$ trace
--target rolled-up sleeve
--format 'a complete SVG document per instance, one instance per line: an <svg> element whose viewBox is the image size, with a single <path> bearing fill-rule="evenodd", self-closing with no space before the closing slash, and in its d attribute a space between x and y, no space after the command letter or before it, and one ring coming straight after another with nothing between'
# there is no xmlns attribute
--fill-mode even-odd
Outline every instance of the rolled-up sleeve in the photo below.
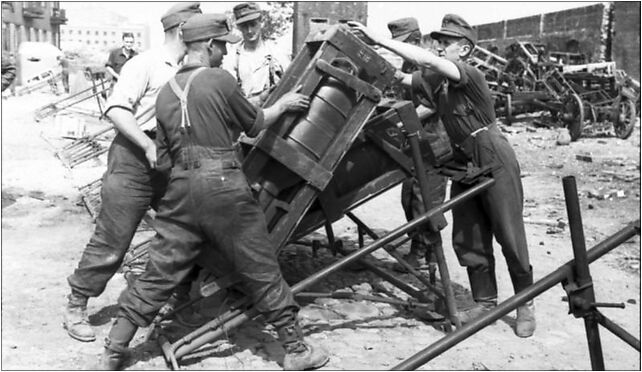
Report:
<svg viewBox="0 0 642 372"><path fill-rule="evenodd" d="M146 67L146 62L144 58L134 57L124 65L120 73L120 77L114 87L111 96L107 99L105 115L113 108L118 107L130 111L133 115L136 111L136 107L141 99L145 94L148 85L149 77L148 70Z"/></svg>
<svg viewBox="0 0 642 372"><path fill-rule="evenodd" d="M258 109L251 104L244 95L233 77L229 73L225 73L223 79L221 79L221 84L225 84L225 91L228 92L227 101L229 106L230 114L235 125L237 125L250 137L255 137L260 131L263 126L264 116L262 109Z"/></svg>
<svg viewBox="0 0 642 372"><path fill-rule="evenodd" d="M460 73L460 78L459 82L451 81L453 87L456 88L464 86L468 84L470 80L470 72L469 68L475 69L476 68L464 62L458 61L454 62Z"/></svg>

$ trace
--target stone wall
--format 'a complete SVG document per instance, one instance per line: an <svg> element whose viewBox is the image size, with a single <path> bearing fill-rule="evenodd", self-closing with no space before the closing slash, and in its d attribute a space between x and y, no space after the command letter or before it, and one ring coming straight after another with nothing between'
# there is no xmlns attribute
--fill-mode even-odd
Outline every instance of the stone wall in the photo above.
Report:
<svg viewBox="0 0 642 372"><path fill-rule="evenodd" d="M612 2L610 7L600 4L549 13L474 26L478 34L478 42L480 46L490 50L498 50L502 56L507 46L517 41L527 41L544 44L549 51L580 53L584 54L589 62L597 62L607 60L615 61L618 67L636 79L640 80L640 2Z"/></svg>

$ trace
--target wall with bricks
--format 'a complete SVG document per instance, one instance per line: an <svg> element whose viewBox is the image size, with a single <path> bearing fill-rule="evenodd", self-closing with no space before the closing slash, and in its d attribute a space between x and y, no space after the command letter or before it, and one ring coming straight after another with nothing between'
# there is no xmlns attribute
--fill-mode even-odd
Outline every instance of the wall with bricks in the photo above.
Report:
<svg viewBox="0 0 642 372"><path fill-rule="evenodd" d="M474 26L477 31L479 45L490 50L497 48L501 56L508 45L518 41L527 41L544 44L549 51L556 51L586 54L588 62L596 62L611 58L619 68L624 70L631 76L638 80L640 79L640 2L612 2L612 17L609 19L609 8L603 4L599 4L556 12Z"/></svg>
<svg viewBox="0 0 642 372"><path fill-rule="evenodd" d="M612 58L616 63L617 67L626 71L629 75L640 82L640 23L641 11L640 2L615 2L613 10L612 43Z"/></svg>
<svg viewBox="0 0 642 372"><path fill-rule="evenodd" d="M500 54L509 45L517 41L529 41L535 43L545 44L550 51L575 52L579 51L587 55L588 61L598 61L603 53L603 44L602 40L606 23L604 4L598 4L591 6L509 20L476 26L480 46L488 49L494 46L499 48Z"/></svg>

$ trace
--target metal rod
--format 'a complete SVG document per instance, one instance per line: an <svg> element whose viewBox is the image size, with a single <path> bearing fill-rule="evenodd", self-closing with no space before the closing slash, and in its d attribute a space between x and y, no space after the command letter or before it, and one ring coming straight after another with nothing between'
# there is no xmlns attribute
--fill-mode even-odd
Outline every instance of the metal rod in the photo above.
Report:
<svg viewBox="0 0 642 372"><path fill-rule="evenodd" d="M447 301L446 295L440 293L439 289L435 286L418 271L405 261L401 255L395 251L395 248L391 248L387 246L384 249L404 267L408 272L414 276L428 288L433 292L439 295L443 299ZM350 212L345 213L351 219L371 237L375 240L379 239L380 237L359 219ZM446 326L447 331L451 331L451 325ZM457 317L448 317L454 322Z"/></svg>
<svg viewBox="0 0 642 372"><path fill-rule="evenodd" d="M437 262L441 280L446 300L445 303L448 314L448 318L454 323L456 328L461 328L461 323L457 315L457 310L456 303L448 268L444 253L441 244L434 244L433 248ZM412 151L412 156L415 168L415 172L420 188L424 206L423 211L430 209L430 194L428 188L428 182L418 139L419 131L415 131L407 135L408 140ZM452 332L452 327L450 323L446 323L445 328L447 332Z"/></svg>
<svg viewBox="0 0 642 372"><path fill-rule="evenodd" d="M527 302L561 282L567 279L574 267L574 260L571 260L556 270L500 304L494 309L486 313L472 322L449 334L394 367L393 370L415 370L490 324L501 318L521 305ZM637 220L603 241L587 252L587 257L589 262L595 261L632 237L640 234L640 220Z"/></svg>
<svg viewBox="0 0 642 372"><path fill-rule="evenodd" d="M577 295L579 299L587 305L595 303L595 296L591 278L587 256L580 208L576 184L575 177L571 176L567 176L562 179L570 230L572 244L575 262L575 278L579 288L583 288ZM602 348L597 318L592 310L584 316L585 326L590 356L592 368L594 370L605 370Z"/></svg>
<svg viewBox="0 0 642 372"><path fill-rule="evenodd" d="M435 214L444 212L482 192L495 183L494 179L485 179L476 185L439 206L431 209L414 220L399 227L386 235L379 240L364 248L356 251L305 279L301 281L292 287L293 295L300 292L332 273L344 267L348 266L363 257L393 241L401 236L423 224ZM254 307L242 313L238 310L225 314L229 319L222 324L216 329L208 330L197 338L190 337L188 341L183 341L181 345L173 347L176 358L179 358L185 355L203 345L222 336L227 332L239 326L245 322L259 315L258 311ZM197 330L199 331L205 328L205 325ZM187 336L179 341L186 339ZM182 345L188 343L190 345Z"/></svg>
<svg viewBox="0 0 642 372"><path fill-rule="evenodd" d="M605 316L600 312L596 311L598 316L597 321L608 330L628 344L640 352L641 348L640 340L636 338L617 324L612 321Z"/></svg>

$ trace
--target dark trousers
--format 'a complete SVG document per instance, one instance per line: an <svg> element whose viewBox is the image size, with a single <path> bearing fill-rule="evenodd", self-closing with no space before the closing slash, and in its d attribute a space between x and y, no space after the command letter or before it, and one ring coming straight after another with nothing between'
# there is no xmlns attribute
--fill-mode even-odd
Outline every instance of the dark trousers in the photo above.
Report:
<svg viewBox="0 0 642 372"><path fill-rule="evenodd" d="M144 215L150 206L155 206L164 192L167 184L166 176L150 168L143 151L121 134L117 134L109 150L107 170L103 176L103 184L101 192L102 206L96 221L95 231L84 251L74 273L67 279L73 291L88 297L97 297L103 292L107 283L120 267L137 228Z"/></svg>
<svg viewBox="0 0 642 372"><path fill-rule="evenodd" d="M267 321L278 327L294 320L298 309L290 288L283 278L277 260L276 251L270 241L263 211L253 197L244 174L238 167L226 168L225 164L236 160L231 151L217 159L200 159L194 163L199 167L191 170L177 164L172 170L168 189L160 204L155 223L157 234L151 243L149 260L145 271L131 287L122 293L119 299L120 315L137 325L143 327L149 324L175 288L190 271L196 262L205 267L211 266L201 257L210 257L228 261L228 265L241 283L241 289L250 296L258 310L265 315ZM208 253L202 250L215 250Z"/></svg>
<svg viewBox="0 0 642 372"><path fill-rule="evenodd" d="M412 237L411 244L411 252L421 255L425 255L427 261L431 261L436 262L433 256L433 246L441 246L442 240L440 230L446 227L447 223L443 214L439 214L430 219L430 223L421 227L418 231L411 233ZM401 203L407 220L410 221L416 218L426 211L424 204L419 183L415 177L403 181L401 195ZM429 208L437 207L442 204L445 198L446 186L447 181L445 177L439 175L434 172L429 170L428 174Z"/></svg>
<svg viewBox="0 0 642 372"><path fill-rule="evenodd" d="M482 131L474 138L470 139L471 144L467 148L466 160L471 160L480 167L493 162L501 166L491 174L496 181L492 187L477 197L457 206L453 210L453 245L461 266L467 267L470 279L473 296L476 300L492 299L497 297L497 291L494 272L495 264L492 242L493 236L501 246L509 271L515 292L519 292L533 283L532 271L530 265L523 218L523 190L520 175L520 168L513 149L497 127L493 125L486 131ZM458 195L470 187L453 181L451 189L451 197Z"/></svg>

